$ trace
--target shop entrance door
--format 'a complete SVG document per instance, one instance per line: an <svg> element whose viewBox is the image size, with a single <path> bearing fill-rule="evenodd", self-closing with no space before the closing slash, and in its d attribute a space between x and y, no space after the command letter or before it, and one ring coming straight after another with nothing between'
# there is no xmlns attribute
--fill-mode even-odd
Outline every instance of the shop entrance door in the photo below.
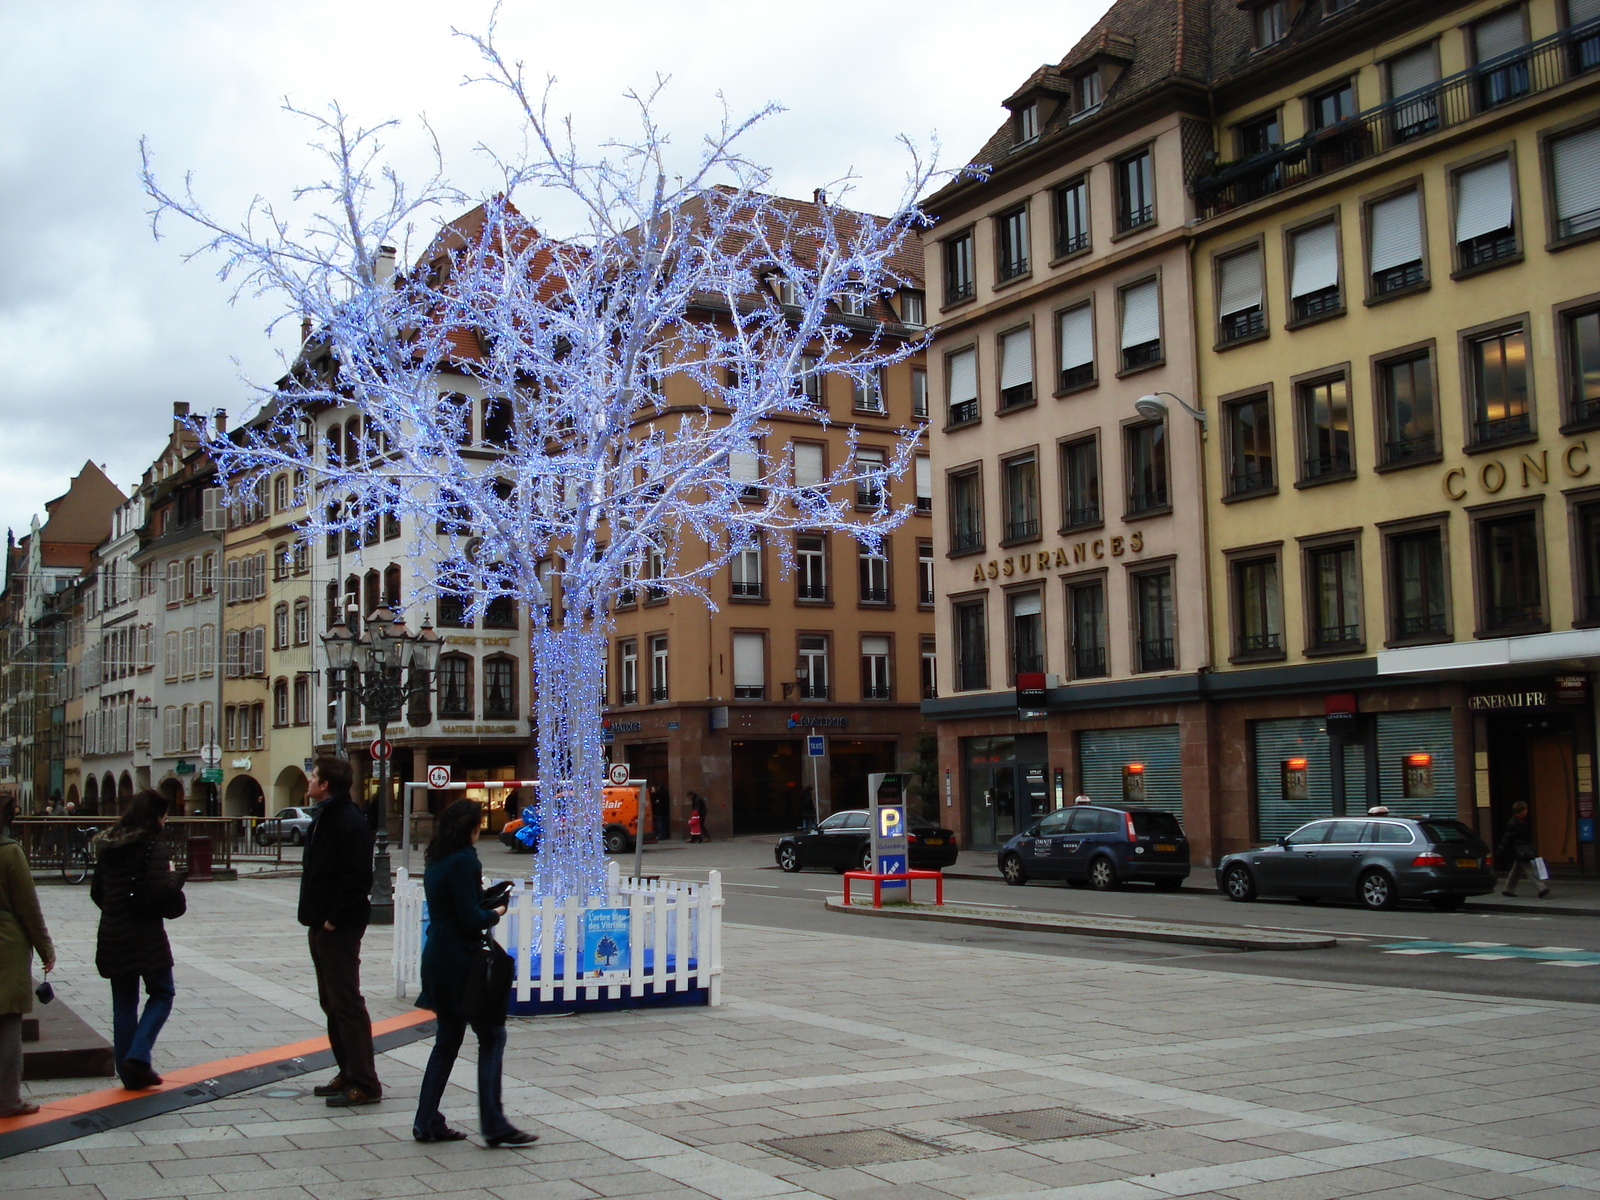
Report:
<svg viewBox="0 0 1600 1200"><path fill-rule="evenodd" d="M1570 732L1537 735L1529 739L1529 800L1534 838L1538 854L1551 864L1573 864L1577 863L1576 822L1577 818L1573 777L1573 741Z"/></svg>
<svg viewBox="0 0 1600 1200"><path fill-rule="evenodd" d="M966 841L971 847L997 847L1023 829L1030 820L1046 811L1048 794L1045 738L1041 735L968 738L963 741L966 772Z"/></svg>
<svg viewBox="0 0 1600 1200"><path fill-rule="evenodd" d="M968 771L968 845L998 846L1016 833L1015 810L1016 805L1015 768L1008 764L987 767L973 766Z"/></svg>

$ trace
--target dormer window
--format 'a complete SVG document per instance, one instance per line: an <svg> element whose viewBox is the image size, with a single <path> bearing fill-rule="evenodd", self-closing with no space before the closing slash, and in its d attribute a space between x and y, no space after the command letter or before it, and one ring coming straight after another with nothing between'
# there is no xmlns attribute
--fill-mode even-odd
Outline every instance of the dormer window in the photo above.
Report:
<svg viewBox="0 0 1600 1200"><path fill-rule="evenodd" d="M1013 117L1015 142L1020 145L1036 139L1039 133L1039 116L1038 105L1036 101L1015 110Z"/></svg>
<svg viewBox="0 0 1600 1200"><path fill-rule="evenodd" d="M786 307L794 307L798 306L797 292L793 281L781 275L774 275L771 281L774 292L780 304Z"/></svg>
<svg viewBox="0 0 1600 1200"><path fill-rule="evenodd" d="M1290 19L1289 0L1267 0L1254 8L1252 18L1255 49L1262 49L1278 43L1287 35Z"/></svg>
<svg viewBox="0 0 1600 1200"><path fill-rule="evenodd" d="M925 315L925 297L922 291L904 290L900 292L900 311L901 323L908 326L922 327L926 324Z"/></svg>
<svg viewBox="0 0 1600 1200"><path fill-rule="evenodd" d="M1077 76L1073 82L1074 104L1075 114L1084 114L1095 109L1101 104L1103 97L1103 84L1101 71L1097 68Z"/></svg>
<svg viewBox="0 0 1600 1200"><path fill-rule="evenodd" d="M845 315L856 316L864 315L866 303L865 298L859 291L847 290L837 294L835 300L838 310Z"/></svg>

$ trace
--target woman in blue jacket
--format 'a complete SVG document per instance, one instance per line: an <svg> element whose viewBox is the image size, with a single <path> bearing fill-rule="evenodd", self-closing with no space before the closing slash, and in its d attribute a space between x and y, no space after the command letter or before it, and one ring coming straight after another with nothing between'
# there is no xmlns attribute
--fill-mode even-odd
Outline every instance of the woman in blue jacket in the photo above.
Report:
<svg viewBox="0 0 1600 1200"><path fill-rule="evenodd" d="M412 1133L418 1142L459 1141L468 1135L447 1125L438 1108L469 1023L478 1039L478 1091L482 1134L489 1147L515 1147L533 1144L538 1135L518 1130L507 1121L501 1103L502 1066L506 1035L503 1019L458 1016L473 953L507 908L484 908L481 867L475 848L481 825L481 811L476 801L461 799L445 809L426 852L424 882L429 922L421 963L422 988L416 1005L437 1013L436 1038L421 1087Z"/></svg>

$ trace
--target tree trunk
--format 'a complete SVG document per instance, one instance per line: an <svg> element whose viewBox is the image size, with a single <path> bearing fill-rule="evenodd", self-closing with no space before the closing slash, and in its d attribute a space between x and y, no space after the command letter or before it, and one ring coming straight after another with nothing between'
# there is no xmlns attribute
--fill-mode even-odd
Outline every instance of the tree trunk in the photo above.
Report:
<svg viewBox="0 0 1600 1200"><path fill-rule="evenodd" d="M590 898L604 893L607 867L602 844L604 765L601 686L604 677L607 640L603 628L570 620L560 629L550 630L545 613L534 607L531 644L535 698L537 769L541 840L533 881L538 896Z"/></svg>

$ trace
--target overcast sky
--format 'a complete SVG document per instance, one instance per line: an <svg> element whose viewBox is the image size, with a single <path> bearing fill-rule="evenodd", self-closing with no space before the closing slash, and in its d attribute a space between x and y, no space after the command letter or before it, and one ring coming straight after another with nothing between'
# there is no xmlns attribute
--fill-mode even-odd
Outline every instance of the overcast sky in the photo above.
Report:
<svg viewBox="0 0 1600 1200"><path fill-rule="evenodd" d="M471 149L480 139L494 144L510 126L501 94L460 82L477 64L472 46L450 36L450 25L479 31L491 8L486 0L443 5L406 0L0 0L0 463L0 520L20 534L88 458L126 490L161 447L174 400L239 416L250 404L250 385L275 379L294 321L271 340L263 331L277 312L270 301L232 298L212 259L182 260L198 242L192 230L168 220L163 242L153 241L138 178L138 138L148 136L164 179L175 185L192 170L197 192L218 216L241 214L253 194L280 198L309 171L304 126L279 107L285 97L310 108L334 99L363 120L404 119L389 141L402 168L425 165L417 117L425 114L440 137L452 177L464 187L487 186L490 177ZM908 165L898 134L926 147L937 137L947 167L970 157L1003 118L1000 102L1041 62L1059 60L1106 5L1102 0L769 2L765 0L566 0L561 4L507 0L498 41L536 77L557 76L556 110L575 114L581 136L623 136L633 131L624 93L670 74L663 124L683 144L714 125L719 90L738 113L775 101L785 108L745 143L748 156L774 170L773 189L798 197L851 171L860 177L853 206L886 210L896 199ZM529 214L559 234L559 213Z"/></svg>

